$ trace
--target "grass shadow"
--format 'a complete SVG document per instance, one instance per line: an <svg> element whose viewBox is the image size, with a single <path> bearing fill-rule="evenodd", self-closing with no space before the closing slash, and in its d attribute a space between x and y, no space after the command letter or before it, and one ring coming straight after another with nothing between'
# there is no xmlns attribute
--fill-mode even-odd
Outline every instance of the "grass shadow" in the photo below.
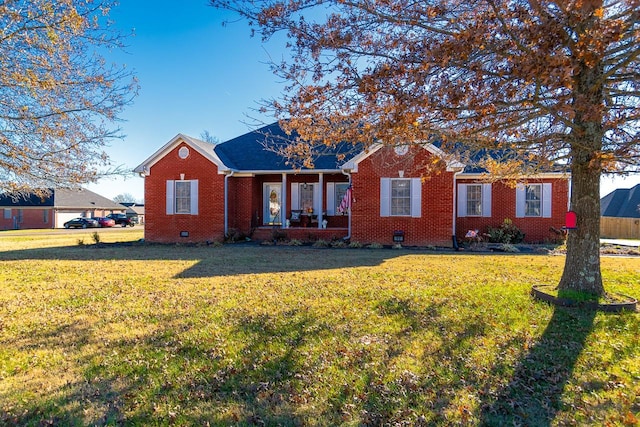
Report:
<svg viewBox="0 0 640 427"><path fill-rule="evenodd" d="M407 251L375 250L331 250L311 248L287 247L274 247L250 245L230 245L221 247L161 245L132 242L119 244L106 244L25 249L0 252L0 260L14 261L25 260L56 260L89 261L105 260L114 261L198 261L178 274L173 278L192 278L215 277L243 274L251 274L333 269L367 266L378 266L387 260L406 255Z"/></svg>
<svg viewBox="0 0 640 427"><path fill-rule="evenodd" d="M511 379L497 394L481 403L481 425L494 426L510 425L551 426L557 412L562 409L562 396L566 385L570 380L577 361L593 328L596 310L583 310L571 308L556 307L548 325L540 338L529 350L516 367Z"/></svg>

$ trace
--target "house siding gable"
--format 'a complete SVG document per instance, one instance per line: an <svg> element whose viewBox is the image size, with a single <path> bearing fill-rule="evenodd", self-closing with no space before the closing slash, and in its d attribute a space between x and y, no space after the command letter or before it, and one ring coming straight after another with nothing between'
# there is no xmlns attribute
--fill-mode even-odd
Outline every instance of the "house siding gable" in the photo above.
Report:
<svg viewBox="0 0 640 427"><path fill-rule="evenodd" d="M221 241L224 237L224 175L218 174L217 166L188 145L182 142L155 163L150 169L145 179L145 237L147 241L164 243L182 242ZM198 182L191 189L197 192L192 198L192 202L197 201L197 206L192 206L193 215L174 215L167 199L168 193L168 181L176 181L181 179L183 174L185 180ZM189 155L183 159L177 154L181 147L189 147ZM186 233L189 237L182 237L180 233Z"/></svg>
<svg viewBox="0 0 640 427"><path fill-rule="evenodd" d="M412 147L409 152L403 156L396 155L391 147L384 147L363 160L359 163L358 172L352 175L353 204L352 229L351 239L363 243L377 242L383 244L393 244L393 231L400 230L404 232L405 239L403 244L408 246L431 245L442 245L451 246L451 236L453 224L452 210L453 200L453 172L441 171L425 177L421 182L419 195L413 194L412 200L420 199L421 210L411 210L415 216L384 216L387 210L381 211L382 182L389 178L399 178L401 170L403 178L414 179L414 184L420 181L425 169L420 166L431 163L433 154L421 147Z"/></svg>

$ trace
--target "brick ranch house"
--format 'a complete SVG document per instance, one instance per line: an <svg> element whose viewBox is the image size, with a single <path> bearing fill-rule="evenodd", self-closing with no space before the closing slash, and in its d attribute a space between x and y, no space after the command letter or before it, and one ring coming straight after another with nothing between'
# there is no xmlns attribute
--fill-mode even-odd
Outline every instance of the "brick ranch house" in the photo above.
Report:
<svg viewBox="0 0 640 427"><path fill-rule="evenodd" d="M92 217L105 216L110 213L125 213L125 207L87 189L80 188L78 189L51 189L46 197L40 197L35 194L30 194L13 196L9 194L0 194L0 209L3 213L0 217L0 230L25 229L62 228L65 222L77 217Z"/></svg>
<svg viewBox="0 0 640 427"><path fill-rule="evenodd" d="M220 241L230 234L243 234L258 240L272 238L273 232L302 240L326 239L349 239L363 243L391 244L400 239L408 246L438 245L453 246L452 236L462 239L470 228L485 231L488 226L498 227L508 217L525 233L527 242L540 242L557 237L550 229L562 227L568 206L569 176L562 173L550 173L528 178L515 188L501 182L487 183L484 175L473 166L450 161L444 171L421 178L421 167L435 155L444 158L444 154L432 144L397 147L378 146L349 156L339 163L335 154L319 157L312 169L293 170L282 157L264 147L274 138L287 138L277 123L216 145L178 134L134 170L145 177L146 241L162 243ZM340 208L341 202L349 200L350 206Z"/></svg>

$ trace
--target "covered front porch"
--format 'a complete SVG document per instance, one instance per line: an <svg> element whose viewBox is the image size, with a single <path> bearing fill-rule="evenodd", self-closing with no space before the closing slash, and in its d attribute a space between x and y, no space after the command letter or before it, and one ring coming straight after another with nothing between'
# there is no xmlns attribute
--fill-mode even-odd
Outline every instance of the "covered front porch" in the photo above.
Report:
<svg viewBox="0 0 640 427"><path fill-rule="evenodd" d="M256 184L254 196L254 215L252 221L252 230L260 230L261 234L269 233L273 228L288 232L297 236L307 234L312 231L317 235L329 235L338 234L342 237L348 236L350 227L351 193L349 177L344 174L315 171L315 173L294 173L268 174L256 176Z"/></svg>

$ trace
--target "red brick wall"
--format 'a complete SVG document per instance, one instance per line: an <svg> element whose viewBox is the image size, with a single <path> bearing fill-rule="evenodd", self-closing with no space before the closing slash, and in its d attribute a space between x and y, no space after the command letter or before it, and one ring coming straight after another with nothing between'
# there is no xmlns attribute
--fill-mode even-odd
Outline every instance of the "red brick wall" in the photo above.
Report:
<svg viewBox="0 0 640 427"><path fill-rule="evenodd" d="M224 237L224 175L218 174L217 167L193 148L189 147L190 155L185 159L181 159L177 153L180 147L186 144L180 144L150 168L150 174L145 178L145 205L146 210L145 239L152 242L190 242L221 241ZM182 172L185 180L198 180L198 215L177 214L171 215L166 215L166 180L179 180ZM189 237L180 237L181 230L189 233Z"/></svg>
<svg viewBox="0 0 640 427"><path fill-rule="evenodd" d="M53 228L54 214L51 208L46 209L49 213L46 223L44 220L44 208L22 208L22 220L17 224L19 229L32 229ZM11 208L11 219L4 219L4 208L0 208L0 229L5 230L14 229L14 217L19 218L19 208Z"/></svg>
<svg viewBox="0 0 640 427"><path fill-rule="evenodd" d="M516 189L500 182L492 183L492 202L491 217L457 217L457 237L462 239L469 229L477 229L482 233L486 232L488 227L499 227L507 217L525 234L525 241L531 243L538 243L556 239L558 235L550 230L551 226L559 230L564 224L564 220L567 209L569 183L567 179L546 179L528 182L533 183L552 183L552 193L551 218L534 217L516 218ZM477 182L473 180L458 180L457 183L466 184Z"/></svg>
<svg viewBox="0 0 640 427"><path fill-rule="evenodd" d="M422 209L420 218L406 217L380 217L380 178L399 178L399 170L404 170L404 178L414 178L426 174L423 166L433 160L431 153L421 148L413 148L410 153L397 157L391 148L383 148L360 163L357 172L352 175L353 191L352 220L352 241L367 243L393 244L393 231L402 229L406 235L403 245L411 246L432 245L452 245L451 241L453 222L453 173L442 171L425 176L421 185Z"/></svg>
<svg viewBox="0 0 640 427"><path fill-rule="evenodd" d="M404 245L451 245L454 203L453 172L440 171L426 175L423 166L433 161L432 153L420 148L415 148L408 154L399 157L390 149L379 150L359 164L359 171L353 174L352 240L367 243L393 244L393 231L402 230L405 234ZM189 157L181 160L176 153L182 144L176 147L153 166L145 180L145 194L146 210L145 239L154 242L186 242L219 241L224 238L224 175L218 174L216 166L191 148ZM492 185L492 218L469 217L456 219L457 238L462 238L468 229L478 229L485 233L488 226L498 227L505 218L510 218L526 235L526 240L530 242L545 241L556 236L549 231L550 227L560 228L564 223L568 194L568 180L543 180L553 184L552 218L515 218L515 189L498 182ZM228 227L249 235L254 227L262 226L263 217L263 183L282 181L280 173L255 177L230 177L229 182L229 196ZM422 177L422 209L420 218L406 217L380 217L380 178L398 178L400 170L404 171L404 178ZM166 180L179 180L182 172L185 180L199 179L199 215L166 215ZM317 175L289 175L288 179L286 219L290 214L291 206L290 184L298 182L318 182ZM324 192L327 182L346 182L346 177L336 174L323 176ZM347 226L346 217L329 217L330 226ZM180 231L187 231L190 237L180 237ZM332 223L332 218L337 218L341 223ZM42 221L42 213L39 209L39 220ZM474 181L457 181L462 184ZM12 228L12 221L5 227ZM326 206L326 193L323 198Z"/></svg>
<svg viewBox="0 0 640 427"><path fill-rule="evenodd" d="M255 214L258 195L259 190L254 178L250 177L231 177L229 180L229 209L228 224L230 229L236 229L246 235L250 235L252 227L254 226L252 219Z"/></svg>

